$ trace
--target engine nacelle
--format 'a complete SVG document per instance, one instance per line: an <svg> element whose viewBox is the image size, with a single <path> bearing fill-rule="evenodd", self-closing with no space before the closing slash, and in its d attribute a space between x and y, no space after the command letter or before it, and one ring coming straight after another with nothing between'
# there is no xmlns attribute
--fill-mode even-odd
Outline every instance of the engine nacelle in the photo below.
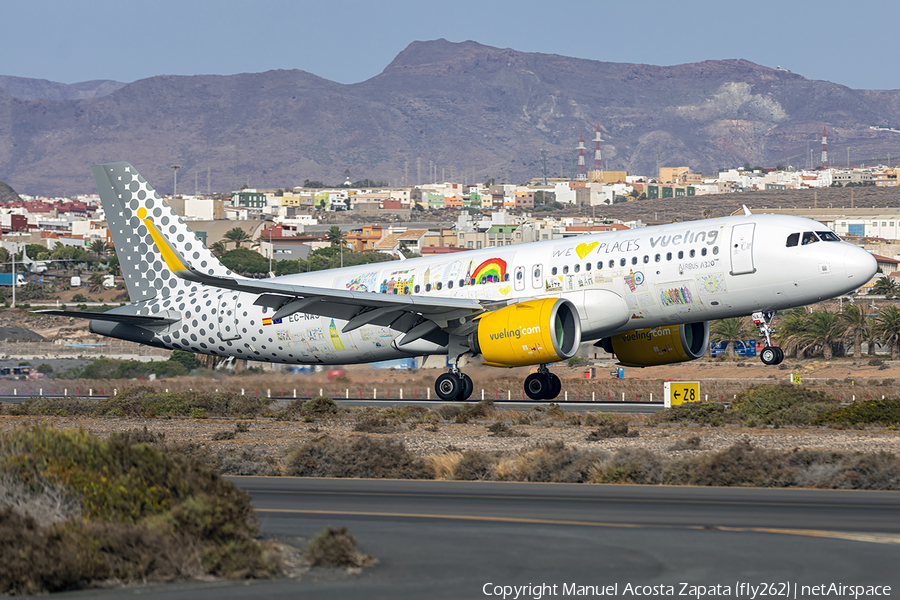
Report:
<svg viewBox="0 0 900 600"><path fill-rule="evenodd" d="M623 366L643 367L690 361L701 357L706 353L709 343L709 322L687 324L664 326L648 329L633 330L600 340L597 344L608 352L614 353Z"/></svg>
<svg viewBox="0 0 900 600"><path fill-rule="evenodd" d="M477 330L469 336L470 349L486 358L484 364L491 366L508 367L541 364L567 359L575 355L581 342L581 328L579 314L573 303L567 299L551 298L517 303L483 315L479 318Z"/></svg>

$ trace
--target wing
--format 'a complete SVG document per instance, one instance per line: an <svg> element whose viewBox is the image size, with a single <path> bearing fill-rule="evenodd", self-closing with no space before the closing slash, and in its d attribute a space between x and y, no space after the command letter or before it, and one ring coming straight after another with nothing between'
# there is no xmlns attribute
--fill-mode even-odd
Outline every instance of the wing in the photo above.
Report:
<svg viewBox="0 0 900 600"><path fill-rule="evenodd" d="M190 267L187 262L181 261L185 268L174 272L178 277L196 283L258 295L255 304L275 309L273 320L283 319L297 312L342 319L348 321L341 331L345 333L366 325L390 326L395 329L407 332L397 343L402 347L439 329L447 333L464 334L475 325L472 320L475 316L493 308L496 303L484 304L476 300L461 298L438 298L408 295L392 295L287 284L265 280L240 279L203 274Z"/></svg>

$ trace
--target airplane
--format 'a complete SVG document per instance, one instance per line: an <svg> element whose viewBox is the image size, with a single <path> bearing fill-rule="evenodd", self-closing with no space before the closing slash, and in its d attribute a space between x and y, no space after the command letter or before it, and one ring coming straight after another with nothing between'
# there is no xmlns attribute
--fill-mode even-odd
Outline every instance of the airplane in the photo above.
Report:
<svg viewBox="0 0 900 600"><path fill-rule="evenodd" d="M28 271L34 274L40 274L46 272L48 269L48 261L39 261L30 259L27 255L27 251L23 246L23 263Z"/></svg>
<svg viewBox="0 0 900 600"><path fill-rule="evenodd" d="M532 400L550 400L560 394L560 379L547 366L574 356L582 342L590 342L614 353L621 365L641 367L688 361L702 357L709 348L709 321L753 314L767 343L760 357L765 364L779 364L785 355L770 339L775 312L838 296L862 286L877 270L876 260L866 250L842 241L821 223L800 217L750 213L734 216L558 239L261 279L245 278L226 269L130 163L115 162L92 167L132 303L103 313L55 310L38 312L91 319L89 329L97 334L165 348L273 363L339 365L427 355L448 355L448 371L436 378L435 389L442 401L465 400L472 394L473 381L458 368L462 356L480 357L482 364L498 367L538 366L524 381L524 391Z"/></svg>

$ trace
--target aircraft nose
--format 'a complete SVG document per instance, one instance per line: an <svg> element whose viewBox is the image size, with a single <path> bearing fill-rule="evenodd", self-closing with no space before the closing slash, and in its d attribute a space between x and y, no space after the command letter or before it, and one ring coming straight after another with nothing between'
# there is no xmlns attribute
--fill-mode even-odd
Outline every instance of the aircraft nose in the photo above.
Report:
<svg viewBox="0 0 900 600"><path fill-rule="evenodd" d="M853 247L848 249L844 255L843 262L848 280L852 284L858 287L868 282L877 271L878 267L876 259L868 252L861 248Z"/></svg>

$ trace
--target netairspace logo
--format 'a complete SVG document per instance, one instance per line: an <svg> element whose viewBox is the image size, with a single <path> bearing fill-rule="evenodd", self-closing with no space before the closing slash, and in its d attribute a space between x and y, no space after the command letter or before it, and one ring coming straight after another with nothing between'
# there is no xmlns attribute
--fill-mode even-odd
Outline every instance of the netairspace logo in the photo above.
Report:
<svg viewBox="0 0 900 600"><path fill-rule="evenodd" d="M764 597L777 596L794 599L799 598L822 596L851 597L855 599L870 597L891 596L892 587L883 585L846 585L837 583L814 585L801 585L795 582L761 583L736 582L734 586L726 584L700 585L682 582L674 585L663 584L645 585L631 583L602 585L581 585L573 583L553 584L498 585L486 582L481 591L486 596L493 596L507 600L529 599L538 600L545 597L560 596L638 596L642 597L681 596L702 600L711 596L724 596L759 600Z"/></svg>
<svg viewBox="0 0 900 600"><path fill-rule="evenodd" d="M514 338L519 339L524 335L538 334L541 333L541 326L536 326L534 327L528 327L511 330L505 329L501 332L489 334L489 338L493 341L498 341L504 339Z"/></svg>

